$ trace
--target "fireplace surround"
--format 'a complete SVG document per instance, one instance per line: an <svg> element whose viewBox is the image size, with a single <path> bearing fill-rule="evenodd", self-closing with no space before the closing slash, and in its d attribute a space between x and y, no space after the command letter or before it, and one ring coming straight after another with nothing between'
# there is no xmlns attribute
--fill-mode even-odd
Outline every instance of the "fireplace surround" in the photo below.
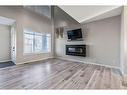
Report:
<svg viewBox="0 0 127 95"><path fill-rule="evenodd" d="M86 45L66 45L66 55L80 56L85 57L86 57Z"/></svg>

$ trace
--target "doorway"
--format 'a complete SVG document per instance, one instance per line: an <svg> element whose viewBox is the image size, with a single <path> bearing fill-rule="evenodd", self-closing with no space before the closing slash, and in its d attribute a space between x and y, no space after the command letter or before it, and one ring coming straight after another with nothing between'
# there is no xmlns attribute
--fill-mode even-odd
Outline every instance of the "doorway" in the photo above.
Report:
<svg viewBox="0 0 127 95"><path fill-rule="evenodd" d="M2 68L15 65L16 63L16 21L12 19L0 16L0 68Z"/></svg>

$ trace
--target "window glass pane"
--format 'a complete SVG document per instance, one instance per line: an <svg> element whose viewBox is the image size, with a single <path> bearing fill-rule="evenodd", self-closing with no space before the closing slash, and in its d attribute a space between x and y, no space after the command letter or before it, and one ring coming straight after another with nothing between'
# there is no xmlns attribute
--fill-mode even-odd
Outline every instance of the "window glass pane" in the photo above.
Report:
<svg viewBox="0 0 127 95"><path fill-rule="evenodd" d="M43 50L42 48L43 52L50 52L51 50L50 46L51 48L51 37L49 33L47 37L47 34L46 34L44 35L42 41L43 39Z"/></svg>
<svg viewBox="0 0 127 95"><path fill-rule="evenodd" d="M46 42L47 44L46 40L46 36L44 34L42 37L42 45L43 49L42 47L42 52L47 52L46 49Z"/></svg>
<svg viewBox="0 0 127 95"><path fill-rule="evenodd" d="M47 51L50 52L51 50L51 36L48 36L47 39L47 43L48 41L47 46Z"/></svg>
<svg viewBox="0 0 127 95"><path fill-rule="evenodd" d="M33 35L28 34L24 34L24 39L25 37L24 42L24 52L27 53L32 53L33 51Z"/></svg>
<svg viewBox="0 0 127 95"><path fill-rule="evenodd" d="M42 52L46 53L44 52L50 52L51 50L51 34L42 33L36 32L33 31L29 29L25 29L24 32L24 53L44 53Z"/></svg>
<svg viewBox="0 0 127 95"><path fill-rule="evenodd" d="M40 35L35 35L35 52L42 52L42 36Z"/></svg>

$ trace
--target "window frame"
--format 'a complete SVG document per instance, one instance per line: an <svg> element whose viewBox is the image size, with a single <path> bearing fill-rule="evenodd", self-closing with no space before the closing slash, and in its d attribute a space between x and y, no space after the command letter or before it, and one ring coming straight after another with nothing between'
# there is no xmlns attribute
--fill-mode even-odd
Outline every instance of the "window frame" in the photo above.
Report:
<svg viewBox="0 0 127 95"><path fill-rule="evenodd" d="M23 55L29 55L40 54L44 54L51 53L51 38L52 38L50 33L48 33L44 32L44 34L40 32L38 32L32 31L34 36L33 39L33 52L29 53L25 52L25 33L26 35L25 30L23 30ZM39 52L35 52L35 37L36 33L41 33L43 35L41 35L42 37L45 33L46 36L46 34L50 34L49 39L50 37L50 48L49 46L50 50L49 51L41 52L43 51ZM29 34L29 33L28 32L28 34Z"/></svg>

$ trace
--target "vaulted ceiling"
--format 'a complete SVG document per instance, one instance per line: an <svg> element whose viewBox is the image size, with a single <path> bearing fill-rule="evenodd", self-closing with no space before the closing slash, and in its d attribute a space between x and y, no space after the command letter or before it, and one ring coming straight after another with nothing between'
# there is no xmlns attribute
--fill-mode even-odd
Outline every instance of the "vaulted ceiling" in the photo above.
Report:
<svg viewBox="0 0 127 95"><path fill-rule="evenodd" d="M122 10L122 7L120 6L110 6L102 5L104 6L100 5L102 6L96 5L87 5L79 6L70 5L66 6L58 6L58 9L56 5L55 7L55 11L54 12L56 19L55 17L56 22L60 22L60 24L63 23L61 24L65 24L65 22L71 23L70 22L71 21L75 23L76 22L77 24L77 22L82 24L98 20L114 16L120 15ZM51 18L51 6L25 6L25 8L29 9L49 18ZM65 21L60 21L63 20ZM68 20L69 18L69 21Z"/></svg>
<svg viewBox="0 0 127 95"><path fill-rule="evenodd" d="M114 16L122 14L121 13L122 7L120 6L94 6L90 5L92 6L59 6L59 7L72 17L80 23L85 23L101 19Z"/></svg>

